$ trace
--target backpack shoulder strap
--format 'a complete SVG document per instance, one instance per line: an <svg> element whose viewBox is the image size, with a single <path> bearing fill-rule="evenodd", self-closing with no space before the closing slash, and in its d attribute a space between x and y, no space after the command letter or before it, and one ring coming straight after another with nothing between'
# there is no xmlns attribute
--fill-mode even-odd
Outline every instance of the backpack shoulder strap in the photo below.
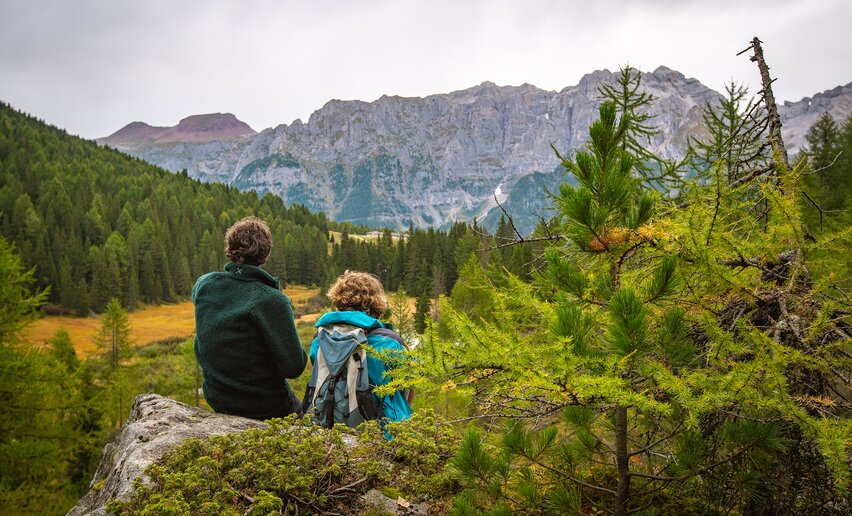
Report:
<svg viewBox="0 0 852 516"><path fill-rule="evenodd" d="M395 341L401 345L404 349L408 350L409 348L398 333L390 329L381 327L367 331L368 337L372 335L376 335L386 337L391 339Z"/></svg>

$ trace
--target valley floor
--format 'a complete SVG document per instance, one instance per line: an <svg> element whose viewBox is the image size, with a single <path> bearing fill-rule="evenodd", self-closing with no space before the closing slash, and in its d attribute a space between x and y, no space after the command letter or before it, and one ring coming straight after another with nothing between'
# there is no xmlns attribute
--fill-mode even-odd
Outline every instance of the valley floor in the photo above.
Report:
<svg viewBox="0 0 852 516"><path fill-rule="evenodd" d="M194 335L195 329L193 305L191 301L184 301L179 303L147 306L129 314L128 318L131 329L131 338L135 346L140 347L152 342L174 338L182 339ZM60 328L64 328L70 335L78 356L84 358L99 352L95 341L101 324L99 317L46 316L35 322L26 329L23 340L36 345L45 345ZM319 291L313 288L294 286L284 290L296 308L305 303ZM313 324L317 319L320 313L303 315L296 320L300 323Z"/></svg>

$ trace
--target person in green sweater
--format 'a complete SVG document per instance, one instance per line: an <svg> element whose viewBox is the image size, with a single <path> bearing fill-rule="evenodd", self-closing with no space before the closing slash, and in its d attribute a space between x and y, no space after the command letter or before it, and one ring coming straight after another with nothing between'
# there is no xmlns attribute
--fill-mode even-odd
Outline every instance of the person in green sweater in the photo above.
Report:
<svg viewBox="0 0 852 516"><path fill-rule="evenodd" d="M200 276L191 291L195 310L196 332L194 350L203 375L203 390L207 403L217 412L263 420L301 412L301 403L294 394L287 380L297 378L306 368L307 355L302 347L295 326L293 310L289 299L280 289L278 279L261 269L269 254L272 244L271 233L266 223L255 217L247 217L235 223L225 234L225 250L230 262L226 264L224 272L211 272Z"/></svg>

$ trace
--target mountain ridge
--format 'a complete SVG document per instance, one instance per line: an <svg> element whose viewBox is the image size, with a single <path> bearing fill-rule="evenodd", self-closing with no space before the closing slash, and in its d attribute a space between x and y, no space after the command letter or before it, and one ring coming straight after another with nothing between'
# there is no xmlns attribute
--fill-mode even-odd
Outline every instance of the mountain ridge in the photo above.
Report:
<svg viewBox="0 0 852 516"><path fill-rule="evenodd" d="M190 115L180 120L178 124L170 127L152 126L144 122L138 121L132 122L110 135L96 140L100 144L129 147L135 146L170 143L204 143L216 140L244 136L249 136L257 133L247 124L239 120L232 113L212 113L210 114Z"/></svg>
<svg viewBox="0 0 852 516"><path fill-rule="evenodd" d="M544 196L543 192L513 191L520 179L537 172L536 180L521 183L530 187L556 179L560 164L550 144L565 155L584 145L588 127L596 115L599 84L615 82L619 73L598 69L583 76L577 84L553 92L530 85L499 86L489 80L466 89L420 97L382 96L374 101L330 99L304 122L299 119L243 137L200 142L115 144L119 149L173 171L186 169L191 177L281 196L288 203L300 203L337 219L364 225L404 228L409 225L445 227L455 221L471 219L496 208L493 192L500 184L507 197ZM660 133L648 142L650 149L666 157L681 155L690 136L702 132L701 107L720 98L719 93L668 67L662 66L642 75L642 88L657 97L651 111ZM815 119L817 109L825 108L842 117L852 111L852 83L833 94L826 92L781 106L786 135L790 133L793 150L801 146L806 128L797 121ZM529 230L536 219L526 212L515 220ZM541 211L546 205L544 199L522 203L531 211Z"/></svg>

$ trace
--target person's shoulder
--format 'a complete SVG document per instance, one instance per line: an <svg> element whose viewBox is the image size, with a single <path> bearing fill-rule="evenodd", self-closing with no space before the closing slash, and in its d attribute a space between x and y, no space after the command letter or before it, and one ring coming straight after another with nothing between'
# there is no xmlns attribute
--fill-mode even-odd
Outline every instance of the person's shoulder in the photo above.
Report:
<svg viewBox="0 0 852 516"><path fill-rule="evenodd" d="M286 294L281 290L272 286L258 282L254 282L252 286L256 293L255 297L257 302L261 302L289 307L291 310L293 307L292 302Z"/></svg>
<svg viewBox="0 0 852 516"><path fill-rule="evenodd" d="M361 328L366 332L373 331L371 330L382 326L379 321L363 312L357 311L332 311L326 313L317 321L316 326L328 326L338 324L345 324Z"/></svg>
<svg viewBox="0 0 852 516"><path fill-rule="evenodd" d="M384 327L380 327L368 330L368 339L372 345L378 348L407 349L407 347L399 334L390 328Z"/></svg>
<svg viewBox="0 0 852 516"><path fill-rule="evenodd" d="M193 287L193 292L195 292L207 285L226 275L227 274L223 272L213 271L214 272L209 272L202 275L197 279Z"/></svg>
<svg viewBox="0 0 852 516"><path fill-rule="evenodd" d="M202 283L210 280L211 279L225 274L224 272L216 271L212 271L199 276L195 283Z"/></svg>

